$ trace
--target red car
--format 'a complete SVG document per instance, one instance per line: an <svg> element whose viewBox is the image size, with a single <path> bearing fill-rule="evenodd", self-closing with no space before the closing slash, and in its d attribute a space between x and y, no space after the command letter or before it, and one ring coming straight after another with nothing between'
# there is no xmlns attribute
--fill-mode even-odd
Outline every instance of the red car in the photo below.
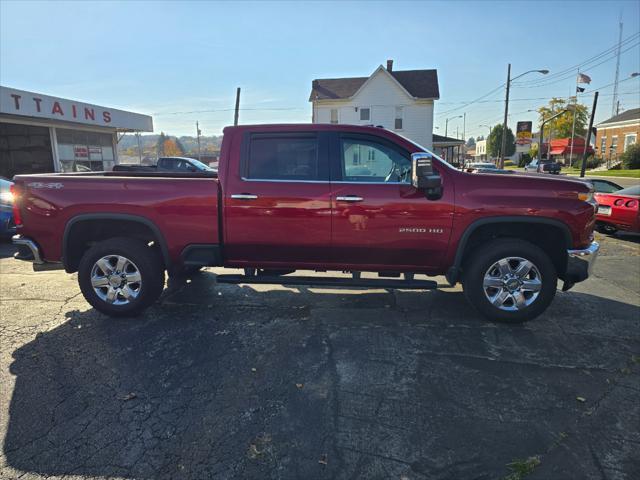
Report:
<svg viewBox="0 0 640 480"><path fill-rule="evenodd" d="M596 226L598 230L603 233L614 233L619 230L640 233L640 185L630 187L611 193L596 193L595 197L598 204L598 209L596 219Z"/></svg>
<svg viewBox="0 0 640 480"><path fill-rule="evenodd" d="M77 273L83 295L96 309L114 316L138 313L158 298L164 286L165 271L174 274L204 266L245 268L245 275L219 274L216 282L424 289L437 287L436 281L414 279L414 274L445 275L451 285L461 281L466 296L481 313L494 320L523 321L541 314L553 300L559 277L565 290L588 277L599 248L593 237L596 206L591 185L581 181L540 176L510 175L478 175L459 171L418 145L382 128L342 125L247 125L225 128L218 172L101 172L15 176L18 259L34 262L36 270L60 268ZM297 270L352 272L352 278L292 275ZM360 277L362 271L377 273L379 278Z"/></svg>

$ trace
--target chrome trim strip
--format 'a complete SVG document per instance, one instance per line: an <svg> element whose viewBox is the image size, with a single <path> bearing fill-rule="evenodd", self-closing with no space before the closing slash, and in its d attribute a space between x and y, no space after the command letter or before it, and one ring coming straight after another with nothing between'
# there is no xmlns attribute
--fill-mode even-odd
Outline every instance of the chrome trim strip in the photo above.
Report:
<svg viewBox="0 0 640 480"><path fill-rule="evenodd" d="M22 245L26 246L30 249L34 259L32 263L37 264L43 264L44 262L41 256L38 248L36 244L30 239L24 238L20 235L14 235L12 238L12 243L16 245Z"/></svg>
<svg viewBox="0 0 640 480"><path fill-rule="evenodd" d="M587 248L583 249L570 249L566 251L570 257L577 257L585 259L590 261L590 258L582 258L584 257L590 257L592 258L598 254L600 247L598 242L593 241Z"/></svg>
<svg viewBox="0 0 640 480"><path fill-rule="evenodd" d="M327 180L296 180L274 179L249 179L244 177L240 177L242 181L251 182L259 182L282 183L319 183L317 184L332 183Z"/></svg>
<svg viewBox="0 0 640 480"><path fill-rule="evenodd" d="M411 186L411 182L368 182L346 181L313 180L303 180L265 179L248 179L244 177L240 177L242 181L251 182L259 182L282 183L302 183L325 184L342 184L365 185L404 185Z"/></svg>
<svg viewBox="0 0 640 480"><path fill-rule="evenodd" d="M360 202L364 200L363 197L352 195L348 195L350 196L337 196L336 199L337 201L352 202Z"/></svg>
<svg viewBox="0 0 640 480"><path fill-rule="evenodd" d="M253 194L232 194L231 197L232 199L249 200L253 200L258 198L258 196Z"/></svg>

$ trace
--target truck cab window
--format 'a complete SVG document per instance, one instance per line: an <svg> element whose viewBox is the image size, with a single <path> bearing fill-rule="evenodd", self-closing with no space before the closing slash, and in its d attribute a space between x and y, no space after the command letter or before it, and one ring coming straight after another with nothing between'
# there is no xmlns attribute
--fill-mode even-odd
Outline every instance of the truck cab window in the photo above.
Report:
<svg viewBox="0 0 640 480"><path fill-rule="evenodd" d="M252 137L249 150L248 163L246 170L246 179L273 180L308 181L319 180L318 143L316 137L262 137Z"/></svg>
<svg viewBox="0 0 640 480"><path fill-rule="evenodd" d="M411 162L408 156L384 144L369 140L344 138L342 142L342 168L343 180L349 182L410 183Z"/></svg>

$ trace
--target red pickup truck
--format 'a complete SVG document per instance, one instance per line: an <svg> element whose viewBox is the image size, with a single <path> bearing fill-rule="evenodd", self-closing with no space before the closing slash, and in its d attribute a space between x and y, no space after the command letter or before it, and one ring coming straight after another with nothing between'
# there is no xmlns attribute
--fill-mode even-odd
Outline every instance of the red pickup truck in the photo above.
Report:
<svg viewBox="0 0 640 480"><path fill-rule="evenodd" d="M583 182L540 176L476 174L456 170L426 149L392 132L376 127L308 124L225 127L218 171L197 173L151 172L106 172L24 175L14 177L17 258L33 262L35 270L59 268L78 273L79 285L88 303L110 316L134 315L155 301L164 289L165 271L171 275L205 266L244 268L245 275L217 275L217 282L421 289L436 288L436 281L416 279L415 274L444 275L451 286L461 281L466 297L482 314L494 320L523 321L541 314L553 299L559 277L565 290L587 278L599 247L593 240L596 207L591 186ZM295 276L295 270L351 272L351 276ZM378 278L360 276L362 271L378 273Z"/></svg>

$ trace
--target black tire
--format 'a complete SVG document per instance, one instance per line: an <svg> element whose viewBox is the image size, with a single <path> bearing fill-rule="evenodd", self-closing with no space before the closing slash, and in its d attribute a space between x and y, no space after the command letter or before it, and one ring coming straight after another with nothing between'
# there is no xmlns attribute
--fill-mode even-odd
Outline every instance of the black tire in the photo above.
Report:
<svg viewBox="0 0 640 480"><path fill-rule="evenodd" d="M549 256L538 247L526 241L518 239L497 239L479 247L465 263L462 282L465 296L470 303L484 316L491 320L496 321L516 323L530 320L538 316L545 311L552 301L555 295L557 287L557 273L554 265ZM489 269L500 259L517 257L527 260L533 264L540 276L540 289L536 298L528 305L516 310L507 311L499 308L491 302L485 293L484 280ZM503 308L515 308L515 297L511 297ZM504 290L506 295L510 290L506 289L501 290L496 288L488 291L498 293ZM534 276L535 270L528 275ZM530 291L525 294L532 296Z"/></svg>
<svg viewBox="0 0 640 480"><path fill-rule="evenodd" d="M156 250L149 246L143 241L137 239L122 237L116 237L97 243L85 252L80 262L78 272L78 280L80 288L85 298L94 308L107 315L114 317L133 316L138 314L157 300L163 291L165 279L164 266L161 257ZM137 286L138 290L136 298L129 301L125 304L120 305L108 302L100 297L92 285L92 271L96 262L106 256L119 256L125 257L133 263L139 273L141 281Z"/></svg>
<svg viewBox="0 0 640 480"><path fill-rule="evenodd" d="M604 223L597 223L596 226L596 230L601 233L603 234L612 235L616 233L617 232L617 228L612 225Z"/></svg>

